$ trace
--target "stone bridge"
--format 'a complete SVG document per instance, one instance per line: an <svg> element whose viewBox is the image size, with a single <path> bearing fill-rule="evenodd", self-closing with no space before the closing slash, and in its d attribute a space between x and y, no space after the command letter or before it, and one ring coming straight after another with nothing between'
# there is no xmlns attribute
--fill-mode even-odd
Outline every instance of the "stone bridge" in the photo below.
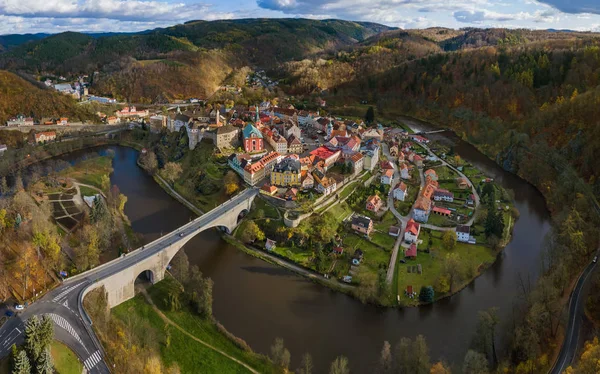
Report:
<svg viewBox="0 0 600 374"><path fill-rule="evenodd" d="M140 274L144 273L152 283L160 282L164 277L166 269L174 256L182 247L198 233L210 228L219 227L230 233L237 227L239 216L249 211L253 201L258 193L257 189L250 188L245 190L219 206L176 230L163 236L156 240L121 257L82 274L69 279L69 283L77 281L87 282L89 286L79 295L80 305L85 294L99 287L104 286L108 294L108 303L111 308L134 297L134 282Z"/></svg>

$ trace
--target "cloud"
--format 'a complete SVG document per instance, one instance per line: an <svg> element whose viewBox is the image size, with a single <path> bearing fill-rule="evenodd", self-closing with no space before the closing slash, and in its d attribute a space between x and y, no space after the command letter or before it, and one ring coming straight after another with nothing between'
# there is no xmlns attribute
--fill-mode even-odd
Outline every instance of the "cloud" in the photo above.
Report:
<svg viewBox="0 0 600 374"><path fill-rule="evenodd" d="M537 0L541 3L547 4L563 12L568 13L589 13L600 14L600 1L596 0Z"/></svg>
<svg viewBox="0 0 600 374"><path fill-rule="evenodd" d="M543 11L539 10L533 13L526 12L510 13L500 13L486 10L478 11L473 11L461 10L453 13L453 17L459 22L464 23L478 24L494 22L523 21L529 21L537 23L550 23L558 21L559 17L551 10L547 10Z"/></svg>
<svg viewBox="0 0 600 374"><path fill-rule="evenodd" d="M189 4L150 0L26 0L0 0L0 14L25 18L70 18L93 19L109 19L122 21L145 22L168 21L174 22L196 18L198 14L211 14L209 5L202 3ZM228 18L228 13L223 13L221 18Z"/></svg>

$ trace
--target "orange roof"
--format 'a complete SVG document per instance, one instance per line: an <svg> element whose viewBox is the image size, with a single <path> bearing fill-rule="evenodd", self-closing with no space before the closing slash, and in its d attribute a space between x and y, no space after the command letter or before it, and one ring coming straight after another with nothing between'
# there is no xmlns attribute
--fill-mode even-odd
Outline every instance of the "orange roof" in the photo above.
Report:
<svg viewBox="0 0 600 374"><path fill-rule="evenodd" d="M409 232L416 236L419 233L420 225L414 221L415 220L411 218L407 223L406 227L405 232Z"/></svg>
<svg viewBox="0 0 600 374"><path fill-rule="evenodd" d="M406 192L407 188L407 185L403 182L398 183L395 187L395 189L399 189L405 192Z"/></svg>
<svg viewBox="0 0 600 374"><path fill-rule="evenodd" d="M431 206L431 201L429 198L422 196L420 196L417 200L415 204L415 209L423 210L425 211L429 211Z"/></svg>
<svg viewBox="0 0 600 374"><path fill-rule="evenodd" d="M377 205L381 203L381 198L377 195L373 195L369 197L368 196L367 203L371 203L373 205Z"/></svg>
<svg viewBox="0 0 600 374"><path fill-rule="evenodd" d="M433 209L434 212L450 215L451 213L451 211L450 210L446 208L440 207L435 206Z"/></svg>
<svg viewBox="0 0 600 374"><path fill-rule="evenodd" d="M356 162L362 159L363 157L363 156L360 152L356 152L355 154L351 156L351 160L355 162Z"/></svg>
<svg viewBox="0 0 600 374"><path fill-rule="evenodd" d="M383 176L389 177L393 177L394 171L390 169L387 169L383 174Z"/></svg>

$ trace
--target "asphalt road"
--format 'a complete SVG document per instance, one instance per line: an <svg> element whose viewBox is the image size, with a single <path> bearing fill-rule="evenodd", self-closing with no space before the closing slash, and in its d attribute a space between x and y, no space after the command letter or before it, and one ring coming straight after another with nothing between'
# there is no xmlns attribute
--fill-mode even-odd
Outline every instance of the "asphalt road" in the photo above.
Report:
<svg viewBox="0 0 600 374"><path fill-rule="evenodd" d="M24 341L25 322L33 316L50 315L54 323L55 338L65 344L73 350L83 363L88 373L111 373L103 357L103 350L86 317L82 315L82 294L93 283L119 272L161 251L172 244L182 240L186 241L205 228L218 218L230 210L241 204L246 204L246 200L257 194L258 189L246 189L235 197L178 229L126 255L64 281L62 285L51 291L22 311L11 317L0 328L0 357L4 357L11 353L12 344L21 345ZM118 368L113 368L114 372L118 372Z"/></svg>
<svg viewBox="0 0 600 374"><path fill-rule="evenodd" d="M579 337L584 314L584 306L586 298L583 291L586 287L586 285L592 278L591 276L596 266L596 262L591 262L585 269L579 278L571 294L569 302L569 317L567 329L565 333L565 339L562 346L557 360L549 372L551 374L560 374L573 363L578 349Z"/></svg>

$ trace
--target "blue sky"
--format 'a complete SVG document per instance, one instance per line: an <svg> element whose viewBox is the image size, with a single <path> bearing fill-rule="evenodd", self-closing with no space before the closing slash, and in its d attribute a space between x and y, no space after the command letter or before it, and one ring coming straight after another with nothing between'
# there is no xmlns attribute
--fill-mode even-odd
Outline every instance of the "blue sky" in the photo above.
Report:
<svg viewBox="0 0 600 374"><path fill-rule="evenodd" d="M317 19L332 18L363 21L370 21L403 28L419 28L442 26L455 28L470 27L498 27L548 29L546 28L600 31L600 0L245 0L88 0L0 0L0 34L19 33L78 31L136 31L172 25L190 20L201 19L205 20L266 17L300 17Z"/></svg>

